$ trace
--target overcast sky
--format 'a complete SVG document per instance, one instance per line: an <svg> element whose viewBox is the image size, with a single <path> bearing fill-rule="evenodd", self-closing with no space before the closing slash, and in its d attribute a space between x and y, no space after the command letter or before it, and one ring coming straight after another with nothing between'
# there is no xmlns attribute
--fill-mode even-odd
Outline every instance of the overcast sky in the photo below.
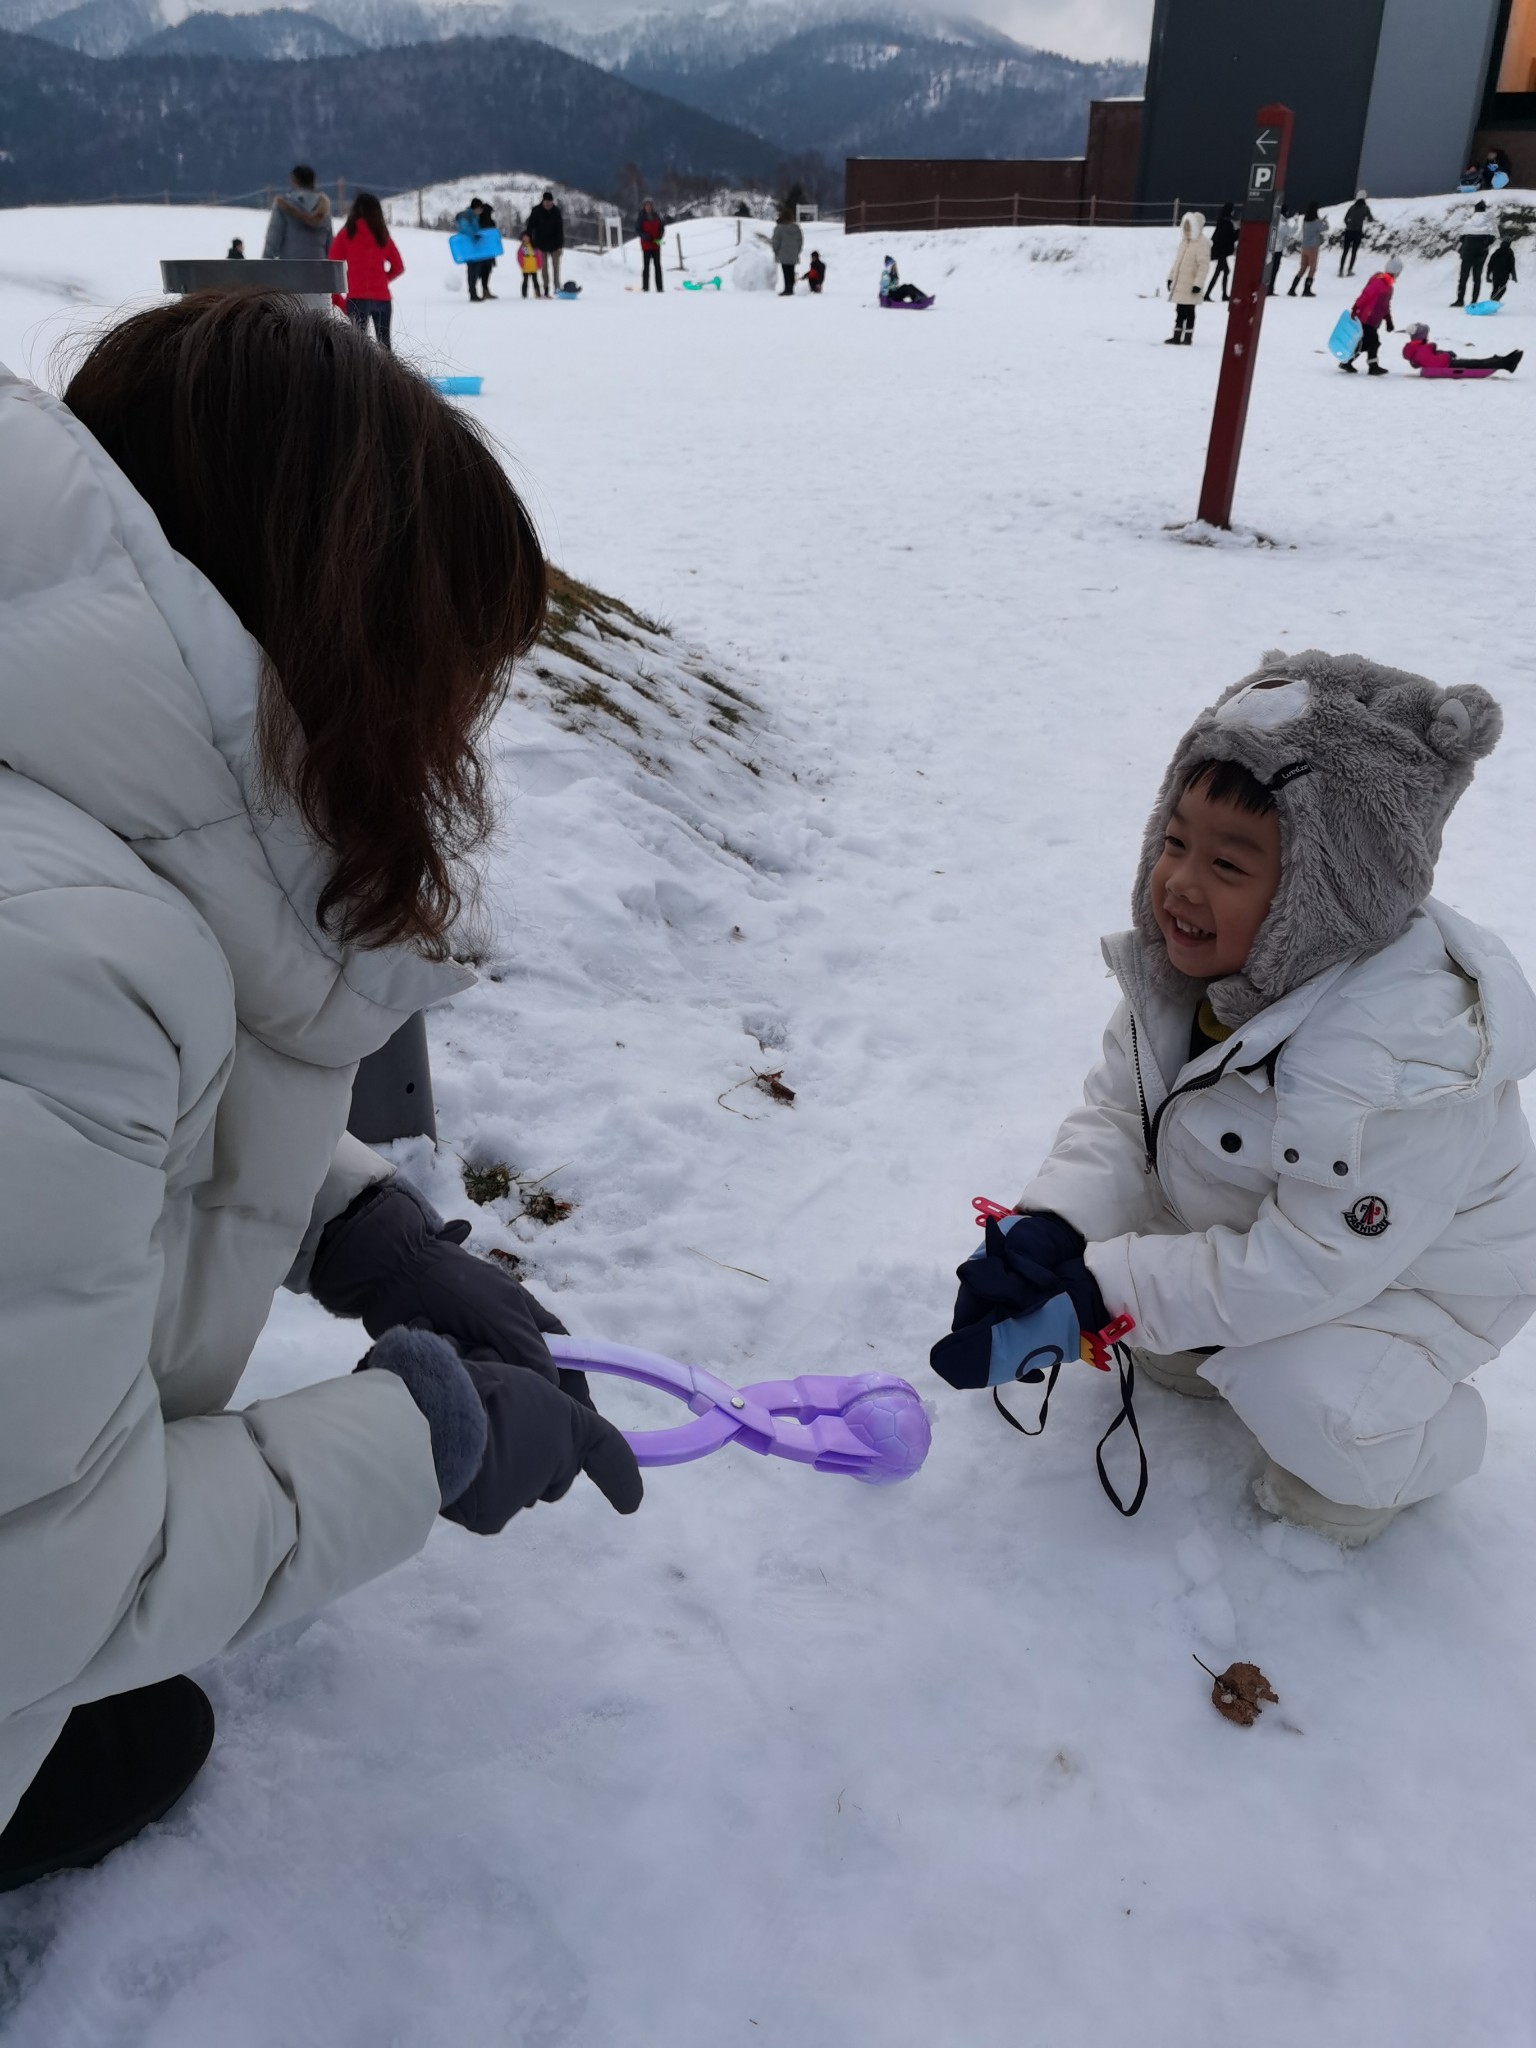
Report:
<svg viewBox="0 0 1536 2048"><path fill-rule="evenodd" d="M1149 39L1154 0L973 0L956 8L956 12L969 12L1000 27L1021 42L1084 58L1127 58L1145 61Z"/></svg>

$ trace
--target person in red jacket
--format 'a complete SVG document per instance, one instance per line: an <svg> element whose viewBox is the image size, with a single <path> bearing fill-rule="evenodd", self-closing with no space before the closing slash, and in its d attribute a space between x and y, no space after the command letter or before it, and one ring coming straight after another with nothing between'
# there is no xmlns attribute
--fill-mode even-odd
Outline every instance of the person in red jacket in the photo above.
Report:
<svg viewBox="0 0 1536 2048"><path fill-rule="evenodd" d="M661 246L666 224L657 211L653 201L648 198L644 201L637 223L637 231L642 253L642 290L649 291L652 268L654 267L656 291L663 292Z"/></svg>
<svg viewBox="0 0 1536 2048"><path fill-rule="evenodd" d="M1480 358L1465 358L1437 346L1430 340L1428 327L1421 322L1411 328L1409 340L1404 344L1403 354L1412 366L1422 373L1436 373L1455 377L1466 373L1503 370L1514 373L1523 357L1523 351L1516 350L1500 356Z"/></svg>
<svg viewBox="0 0 1536 2048"><path fill-rule="evenodd" d="M1380 328L1384 322L1389 332L1394 331L1391 310L1394 284L1402 269L1401 259L1392 255L1382 270L1371 276L1352 307L1353 316L1361 324L1362 334L1353 356L1339 364L1342 370L1355 374L1355 357L1363 350L1369 360L1369 374L1376 376L1388 374L1379 362Z"/></svg>
<svg viewBox="0 0 1536 2048"><path fill-rule="evenodd" d="M347 267L347 295L334 301L354 324L366 330L370 324L385 350L391 349L391 280L402 274L405 266L387 226L379 199L369 192L359 192L344 224L331 242L329 258L344 261Z"/></svg>

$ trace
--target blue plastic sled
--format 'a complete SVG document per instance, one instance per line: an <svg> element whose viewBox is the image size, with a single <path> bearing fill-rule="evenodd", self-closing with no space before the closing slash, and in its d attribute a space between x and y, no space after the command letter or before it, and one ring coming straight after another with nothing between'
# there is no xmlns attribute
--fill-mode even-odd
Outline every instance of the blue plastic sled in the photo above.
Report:
<svg viewBox="0 0 1536 2048"><path fill-rule="evenodd" d="M1329 338L1328 345L1330 352L1342 362L1350 360L1356 352L1362 337L1362 326L1352 313L1346 311L1340 315Z"/></svg>
<svg viewBox="0 0 1536 2048"><path fill-rule="evenodd" d="M1494 189L1506 189L1510 183L1509 175L1501 170L1497 170L1493 175L1491 183Z"/></svg>
<svg viewBox="0 0 1536 2048"><path fill-rule="evenodd" d="M1471 303L1464 310L1470 314L1486 316L1498 314L1501 310L1501 302L1494 300L1486 300Z"/></svg>
<svg viewBox="0 0 1536 2048"><path fill-rule="evenodd" d="M556 299L573 302L580 296L580 286L571 282L557 287L552 296Z"/></svg>
<svg viewBox="0 0 1536 2048"><path fill-rule="evenodd" d="M438 376L427 379L433 389L444 395L457 396L480 396L483 380L481 376Z"/></svg>
<svg viewBox="0 0 1536 2048"><path fill-rule="evenodd" d="M458 264L498 258L504 253L500 229L492 228L472 234L462 231L450 235L449 246L453 261Z"/></svg>
<svg viewBox="0 0 1536 2048"><path fill-rule="evenodd" d="M682 289L693 292L701 292L712 287L718 292L721 288L721 281L718 275L707 280L697 281L684 279Z"/></svg>

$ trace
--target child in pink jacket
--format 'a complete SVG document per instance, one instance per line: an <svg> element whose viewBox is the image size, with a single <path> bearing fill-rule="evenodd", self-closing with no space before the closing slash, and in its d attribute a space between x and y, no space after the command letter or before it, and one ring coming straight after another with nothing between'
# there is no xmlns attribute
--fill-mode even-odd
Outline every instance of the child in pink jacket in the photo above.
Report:
<svg viewBox="0 0 1536 2048"><path fill-rule="evenodd" d="M1385 324L1389 332L1394 331L1391 310L1394 284L1402 269L1401 259L1395 256L1389 258L1383 270L1372 275L1351 309L1363 332L1355 351L1356 357L1363 350L1369 360L1369 375L1378 376L1388 374L1378 360L1381 324ZM1345 372L1355 373L1355 357L1351 356L1339 365Z"/></svg>
<svg viewBox="0 0 1536 2048"><path fill-rule="evenodd" d="M1488 373L1499 370L1514 373L1523 357L1523 351L1515 350L1503 355L1480 358L1462 358L1430 341L1428 326L1420 322L1411 328L1409 340L1404 344L1403 353L1406 360L1422 374L1458 377L1468 373Z"/></svg>

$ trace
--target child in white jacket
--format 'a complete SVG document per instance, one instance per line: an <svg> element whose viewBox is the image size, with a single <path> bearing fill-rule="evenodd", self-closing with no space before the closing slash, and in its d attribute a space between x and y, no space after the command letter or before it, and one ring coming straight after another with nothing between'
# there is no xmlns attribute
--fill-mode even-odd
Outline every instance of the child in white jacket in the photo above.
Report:
<svg viewBox="0 0 1536 2048"><path fill-rule="evenodd" d="M1504 944L1429 897L1443 823L1502 729L1500 708L1476 685L1443 690L1413 674L1316 652L1273 656L1198 719L1177 749L1148 826L1133 899L1134 928L1103 945L1123 992L1098 1065L1013 1217L989 1227L986 1252L964 1266L955 1333L935 1348L935 1367L958 1384L995 1384L1022 1373L1043 1316L1091 1331L1128 1316L1142 1375L1191 1395L1225 1396L1269 1455L1255 1492L1263 1508L1353 1544L1369 1540L1401 1509L1476 1472L1487 1435L1483 1401L1466 1376L1495 1356L1536 1309L1536 1160L1517 1085L1536 1065L1536 998Z"/></svg>

